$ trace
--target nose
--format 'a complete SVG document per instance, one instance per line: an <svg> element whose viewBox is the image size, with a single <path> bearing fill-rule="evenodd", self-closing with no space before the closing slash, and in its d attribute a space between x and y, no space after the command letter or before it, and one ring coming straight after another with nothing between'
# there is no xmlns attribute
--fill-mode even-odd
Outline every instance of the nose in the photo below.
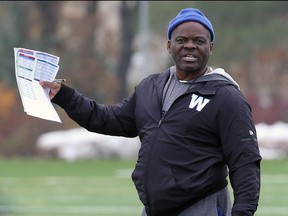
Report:
<svg viewBox="0 0 288 216"><path fill-rule="evenodd" d="M195 49L196 48L196 44L192 41L194 40L187 40L187 42L186 42L184 47L188 49Z"/></svg>

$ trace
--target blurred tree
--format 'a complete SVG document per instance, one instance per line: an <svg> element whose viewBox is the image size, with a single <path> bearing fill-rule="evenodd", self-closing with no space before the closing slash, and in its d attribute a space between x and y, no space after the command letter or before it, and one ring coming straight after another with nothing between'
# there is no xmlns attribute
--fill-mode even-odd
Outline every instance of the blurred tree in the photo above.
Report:
<svg viewBox="0 0 288 216"><path fill-rule="evenodd" d="M67 74L74 87L78 89L87 96L95 99L104 103L115 103L127 96L127 74L130 64L130 60L133 54L133 49L132 49L135 21L137 2L133 1L128 2L124 1L109 3L109 7L105 8L105 2L81 2L81 6L85 6L78 15L67 14L62 15L62 23L60 23L58 31L62 32L64 28L70 28L62 36L66 52L62 55L61 68L61 73ZM62 6L67 7L70 3L66 3Z"/></svg>
<svg viewBox="0 0 288 216"><path fill-rule="evenodd" d="M136 14L135 6L137 5L132 5L127 1L122 1L120 9L121 28L120 35L120 53L118 62L117 71L118 78L120 81L120 89L116 100L119 101L126 97L128 95L127 76L128 71L133 53L132 46L134 37L133 24L133 17L135 17L135 12Z"/></svg>
<svg viewBox="0 0 288 216"><path fill-rule="evenodd" d="M39 41L37 49L42 51L52 52L55 54L60 53L60 49L62 46L61 40L60 42L57 35L57 29L60 16L59 15L61 12L63 1L34 1L35 4L38 17L38 24L39 25L35 26L35 31L38 32L38 37Z"/></svg>
<svg viewBox="0 0 288 216"><path fill-rule="evenodd" d="M11 2L4 1L0 1L0 30L1 28L0 35L0 57L1 55L0 62L1 67L0 74L0 79L8 83L15 88L16 88L15 76L14 63L14 58L13 46L15 46L15 41L17 41L21 37L16 30L19 27L14 24L17 22L17 17L15 14L19 14L20 17L22 11L18 11ZM14 15L12 12L14 9Z"/></svg>

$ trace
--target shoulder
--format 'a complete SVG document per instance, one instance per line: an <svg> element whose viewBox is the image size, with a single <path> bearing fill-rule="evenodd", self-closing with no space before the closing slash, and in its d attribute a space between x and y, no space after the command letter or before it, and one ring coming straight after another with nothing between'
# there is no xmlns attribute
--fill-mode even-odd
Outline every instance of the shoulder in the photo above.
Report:
<svg viewBox="0 0 288 216"><path fill-rule="evenodd" d="M244 110L251 110L251 107L246 97L241 90L232 85L226 85L224 86L223 86L217 90L217 98L222 101L222 104L224 108L225 106L225 110L229 110L229 112L232 112L233 110L236 112L241 112Z"/></svg>

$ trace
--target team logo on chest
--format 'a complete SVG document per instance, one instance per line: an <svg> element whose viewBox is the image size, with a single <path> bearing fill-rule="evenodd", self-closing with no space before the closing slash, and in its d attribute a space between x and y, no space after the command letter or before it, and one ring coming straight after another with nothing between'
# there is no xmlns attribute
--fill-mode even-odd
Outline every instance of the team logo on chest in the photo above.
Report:
<svg viewBox="0 0 288 216"><path fill-rule="evenodd" d="M196 107L196 110L200 112L208 103L211 100L206 98L205 98L201 96L195 95L197 94L192 94L191 98L191 102L190 103L189 108L192 109L195 107Z"/></svg>

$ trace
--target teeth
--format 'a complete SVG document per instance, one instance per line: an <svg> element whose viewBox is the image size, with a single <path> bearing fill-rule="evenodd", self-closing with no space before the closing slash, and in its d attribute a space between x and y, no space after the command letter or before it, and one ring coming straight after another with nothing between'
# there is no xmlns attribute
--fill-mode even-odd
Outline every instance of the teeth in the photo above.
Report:
<svg viewBox="0 0 288 216"><path fill-rule="evenodd" d="M196 58L191 55L186 55L184 58L187 60L195 60Z"/></svg>

